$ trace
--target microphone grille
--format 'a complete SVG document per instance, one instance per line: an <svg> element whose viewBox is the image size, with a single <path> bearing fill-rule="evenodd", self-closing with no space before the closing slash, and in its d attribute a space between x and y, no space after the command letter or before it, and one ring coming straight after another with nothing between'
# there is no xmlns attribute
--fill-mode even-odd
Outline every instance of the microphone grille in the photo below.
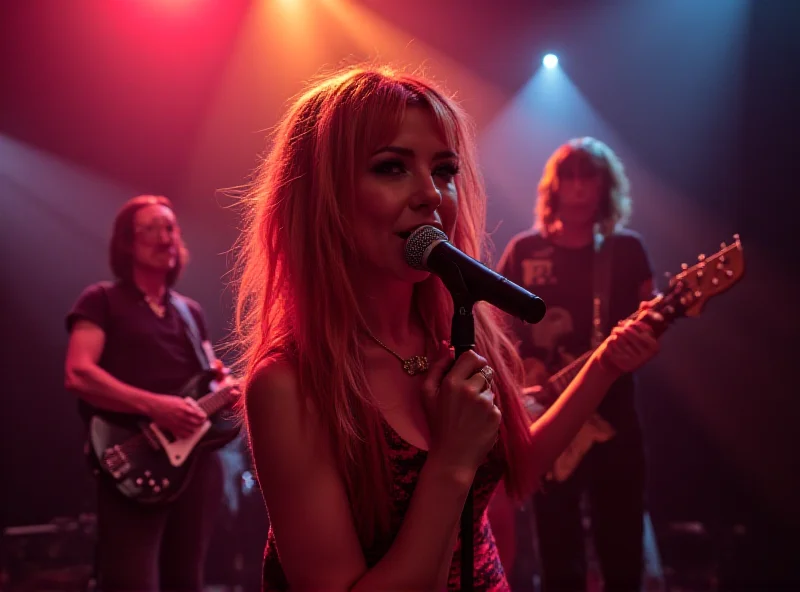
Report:
<svg viewBox="0 0 800 592"><path fill-rule="evenodd" d="M408 265L416 269L423 270L427 270L425 263L425 254L428 248L433 244L440 241L448 241L448 237L444 232L433 226L426 225L419 227L412 232L406 241L404 251L406 261Z"/></svg>

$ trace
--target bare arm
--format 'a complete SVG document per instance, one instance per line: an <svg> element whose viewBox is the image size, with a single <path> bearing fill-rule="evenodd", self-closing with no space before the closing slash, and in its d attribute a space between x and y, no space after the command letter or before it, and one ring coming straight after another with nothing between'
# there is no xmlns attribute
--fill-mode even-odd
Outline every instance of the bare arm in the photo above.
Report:
<svg viewBox="0 0 800 592"><path fill-rule="evenodd" d="M619 374L610 372L601 366L594 354L553 405L548 408L546 412L531 425L529 430L532 450L534 450L534 469L538 477L552 468L553 463L566 448L584 423L595 410Z"/></svg>
<svg viewBox="0 0 800 592"><path fill-rule="evenodd" d="M105 333L98 325L86 320L78 320L71 332L68 344L65 367L65 385L67 389L94 406L111 411L138 414L151 416L154 401L159 395L122 383L97 365L105 344Z"/></svg>
<svg viewBox="0 0 800 592"><path fill-rule="evenodd" d="M367 568L354 523L345 487L339 474L323 422L299 393L294 369L285 362L271 360L262 364L247 389L246 408L251 444L264 498L270 514L283 569L293 590L429 590L445 588L461 511L474 474L465 474L430 454L421 472L410 506L398 535L389 551L371 570Z"/></svg>
<svg viewBox="0 0 800 592"><path fill-rule="evenodd" d="M537 476L544 475L578 432L583 424L595 410L616 379L626 372L633 371L653 357L658 350L658 343L651 328L644 320L644 316L650 313L644 313L635 320L626 320L612 330L612 334L595 350L587 362L553 405L536 421L529 427L532 448L535 452L534 466ZM650 309L652 302L642 303L642 310Z"/></svg>

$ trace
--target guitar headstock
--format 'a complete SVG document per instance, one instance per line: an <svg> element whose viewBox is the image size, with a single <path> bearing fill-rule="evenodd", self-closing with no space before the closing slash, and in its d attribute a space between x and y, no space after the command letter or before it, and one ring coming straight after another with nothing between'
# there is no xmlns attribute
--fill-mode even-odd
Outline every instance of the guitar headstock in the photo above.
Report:
<svg viewBox="0 0 800 592"><path fill-rule="evenodd" d="M682 316L696 316L700 314L708 301L715 296L728 290L742 278L744 273L744 255L739 235L734 235L734 242L728 246L722 242L720 250L710 256L698 255L698 263L690 267L686 264L682 264L682 271L670 278L668 288L659 302L657 308L668 320Z"/></svg>

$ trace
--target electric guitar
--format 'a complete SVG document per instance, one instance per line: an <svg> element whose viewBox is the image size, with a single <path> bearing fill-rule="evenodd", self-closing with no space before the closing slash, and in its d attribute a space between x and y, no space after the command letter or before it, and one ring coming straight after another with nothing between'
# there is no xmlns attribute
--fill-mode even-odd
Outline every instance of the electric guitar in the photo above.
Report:
<svg viewBox="0 0 800 592"><path fill-rule="evenodd" d="M211 369L197 374L185 384L178 396L194 399L209 418L187 438L177 438L145 417L128 423L97 413L90 418L88 439L85 451L95 474L110 480L123 495L140 503L155 505L171 502L181 494L191 478L198 456L204 452L220 448L234 439L240 431L240 423L230 409L240 394L237 380L230 376L221 376L219 370Z"/></svg>
<svg viewBox="0 0 800 592"><path fill-rule="evenodd" d="M649 310L636 312L631 318L643 316L659 336L670 324L679 318L700 315L708 300L728 290L740 280L744 273L744 254L739 236L734 234L734 243L730 245L723 244L718 252L709 257L699 256L698 263L691 267L683 263L681 272L670 278L668 288ZM560 482L566 480L574 471L582 459L594 444L607 441L616 435L613 427L596 413L590 417L555 463L547 477ZM594 350L582 355L550 377L541 385L525 388L523 392L524 405L533 419L540 417L560 396L592 355Z"/></svg>

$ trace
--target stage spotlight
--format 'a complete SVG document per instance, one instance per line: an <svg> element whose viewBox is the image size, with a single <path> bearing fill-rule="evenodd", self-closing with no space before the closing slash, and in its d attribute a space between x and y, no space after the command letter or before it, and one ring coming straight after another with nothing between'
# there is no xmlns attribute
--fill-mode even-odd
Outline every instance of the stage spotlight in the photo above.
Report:
<svg viewBox="0 0 800 592"><path fill-rule="evenodd" d="M545 67L549 69L555 68L558 64L558 57L554 54L550 53L545 55L542 62Z"/></svg>

